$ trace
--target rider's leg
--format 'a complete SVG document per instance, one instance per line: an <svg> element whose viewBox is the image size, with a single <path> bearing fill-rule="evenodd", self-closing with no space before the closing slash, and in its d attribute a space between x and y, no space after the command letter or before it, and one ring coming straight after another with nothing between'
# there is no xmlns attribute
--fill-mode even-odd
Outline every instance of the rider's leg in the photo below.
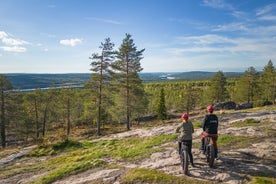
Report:
<svg viewBox="0 0 276 184"><path fill-rule="evenodd" d="M200 150L203 151L204 151L204 135L202 135L201 138L201 145Z"/></svg>
<svg viewBox="0 0 276 184"><path fill-rule="evenodd" d="M193 168L194 167L195 167L193 160L193 157L191 149L192 151L192 140L190 140L188 144L188 152L190 160L190 162Z"/></svg>
<svg viewBox="0 0 276 184"><path fill-rule="evenodd" d="M213 137L212 139L214 147L215 154L215 158L218 158L218 152L217 141L217 137Z"/></svg>
<svg viewBox="0 0 276 184"><path fill-rule="evenodd" d="M181 154L181 142L178 142L178 153Z"/></svg>

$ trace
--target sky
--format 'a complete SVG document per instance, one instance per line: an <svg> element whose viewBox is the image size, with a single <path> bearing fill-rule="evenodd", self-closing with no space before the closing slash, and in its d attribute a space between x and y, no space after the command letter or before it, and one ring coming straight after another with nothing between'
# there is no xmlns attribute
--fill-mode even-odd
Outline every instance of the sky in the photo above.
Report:
<svg viewBox="0 0 276 184"><path fill-rule="evenodd" d="M0 73L89 73L91 68L89 57L94 53L100 53L99 47L106 38L110 38L115 45L115 49L119 48L126 34L130 34L138 50L145 49L141 63L144 72L172 72L205 71L242 72L253 66L258 72L263 70L269 60L276 64L276 0L270 0L42 0L0 0Z"/></svg>

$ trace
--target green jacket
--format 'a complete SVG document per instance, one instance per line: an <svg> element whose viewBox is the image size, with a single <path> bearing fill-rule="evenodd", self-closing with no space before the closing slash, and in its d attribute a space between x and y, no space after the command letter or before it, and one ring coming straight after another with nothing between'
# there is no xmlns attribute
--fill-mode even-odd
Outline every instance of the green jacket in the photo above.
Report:
<svg viewBox="0 0 276 184"><path fill-rule="evenodd" d="M178 141L180 142L186 140L192 140L192 133L194 133L194 129L193 125L191 121L187 121L189 122L183 123L181 121L181 125L178 126L176 130L176 133L180 133L178 137Z"/></svg>

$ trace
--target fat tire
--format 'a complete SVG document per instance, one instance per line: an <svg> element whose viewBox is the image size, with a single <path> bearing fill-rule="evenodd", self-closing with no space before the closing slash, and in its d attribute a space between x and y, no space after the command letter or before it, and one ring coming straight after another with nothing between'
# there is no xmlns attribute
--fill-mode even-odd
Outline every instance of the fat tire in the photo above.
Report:
<svg viewBox="0 0 276 184"><path fill-rule="evenodd" d="M182 153L182 157L181 162L183 171L186 176L188 173L188 154L187 150L183 150Z"/></svg>
<svg viewBox="0 0 276 184"><path fill-rule="evenodd" d="M209 167L213 167L215 157L215 153L214 146L211 144L210 143L207 147L207 155L206 153L207 160Z"/></svg>

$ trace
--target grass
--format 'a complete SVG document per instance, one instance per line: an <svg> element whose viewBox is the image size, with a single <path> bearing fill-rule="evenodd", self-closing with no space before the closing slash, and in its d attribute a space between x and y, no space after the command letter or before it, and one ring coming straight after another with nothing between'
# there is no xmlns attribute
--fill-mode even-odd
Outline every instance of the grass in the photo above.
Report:
<svg viewBox="0 0 276 184"><path fill-rule="evenodd" d="M170 175L154 169L139 168L135 168L127 171L127 173L123 176L122 181L123 184L142 183L161 184L178 184L182 183L197 184L209 184L212 182L197 180L186 177L179 177Z"/></svg>
<svg viewBox="0 0 276 184"><path fill-rule="evenodd" d="M218 141L218 146L221 147L225 147L233 149L244 148L248 147L250 145L254 142L256 142L260 141L259 138L255 137L240 136L236 136L224 135L223 136L219 136Z"/></svg>
<svg viewBox="0 0 276 184"><path fill-rule="evenodd" d="M254 126L258 126L260 125L260 121L253 119L246 119L243 121L241 121L233 123L232 124L233 127L241 127Z"/></svg>
<svg viewBox="0 0 276 184"><path fill-rule="evenodd" d="M252 182L251 180L250 184L275 184L276 182L276 178L274 177L265 177L257 176L259 177L255 176L257 177L253 177Z"/></svg>
<svg viewBox="0 0 276 184"><path fill-rule="evenodd" d="M173 135L161 135L150 137L140 138L136 137L121 139L106 140L97 142L81 141L67 140L53 144L41 145L32 151L29 156L24 158L26 161L19 165L11 165L4 168L0 168L0 178L7 178L15 175L33 172L34 173L48 173L34 181L31 183L50 183L67 176L93 168L108 165L103 159L107 157L120 161L125 160L134 162L146 157L150 156L151 153L162 150L161 144L175 140L176 135L172 134ZM44 162L39 161L42 156L48 158ZM37 160L32 164L28 164L28 160Z"/></svg>
<svg viewBox="0 0 276 184"><path fill-rule="evenodd" d="M193 122L193 125L195 129L198 128L202 128L202 122L198 121L197 122Z"/></svg>

